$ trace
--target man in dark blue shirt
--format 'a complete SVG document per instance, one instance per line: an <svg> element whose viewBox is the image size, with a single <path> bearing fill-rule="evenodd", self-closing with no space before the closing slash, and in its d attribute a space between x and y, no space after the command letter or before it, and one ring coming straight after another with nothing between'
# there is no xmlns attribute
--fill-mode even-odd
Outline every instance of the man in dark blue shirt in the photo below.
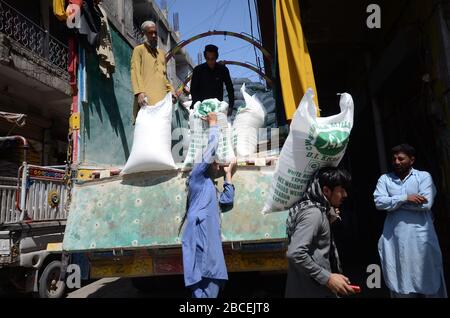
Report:
<svg viewBox="0 0 450 318"><path fill-rule="evenodd" d="M229 104L229 109L228 114L230 115L234 106L234 93L233 86L228 68L224 65L217 63L217 60L219 55L217 46L213 45L207 45L205 48L204 55L206 62L195 67L193 71L190 90L192 97L192 107L196 102L211 98L216 98L221 101L223 101L223 84L225 83L228 94Z"/></svg>

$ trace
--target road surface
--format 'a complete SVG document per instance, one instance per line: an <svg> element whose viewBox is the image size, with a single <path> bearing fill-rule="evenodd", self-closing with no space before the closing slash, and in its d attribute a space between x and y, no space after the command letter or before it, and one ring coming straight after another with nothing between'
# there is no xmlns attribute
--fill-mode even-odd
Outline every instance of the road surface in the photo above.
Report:
<svg viewBox="0 0 450 318"><path fill-rule="evenodd" d="M95 281L77 290L73 291L68 294L68 298L137 298L160 297L166 298L181 297L186 298L190 297L189 291L184 287L182 276L161 276L159 277L152 277L145 279L141 279L137 281L130 278L106 278ZM286 275L282 273L229 273L229 280L221 293L220 297L274 297L279 298L283 297ZM138 284L142 287L139 291L133 284Z"/></svg>

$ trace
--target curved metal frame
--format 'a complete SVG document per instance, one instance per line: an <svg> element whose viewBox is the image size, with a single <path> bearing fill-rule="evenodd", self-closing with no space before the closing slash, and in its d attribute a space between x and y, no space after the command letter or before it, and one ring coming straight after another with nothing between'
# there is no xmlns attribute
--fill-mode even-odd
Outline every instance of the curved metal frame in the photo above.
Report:
<svg viewBox="0 0 450 318"><path fill-rule="evenodd" d="M171 51L167 53L166 58L166 62L168 62L180 49L198 39L214 35L220 35L236 37L246 41L250 43L259 49L269 62L272 63L272 58L270 53L257 41L243 34L238 33L234 32L224 31L219 31L213 30L215 31L210 31L199 34L188 39L182 41L175 46Z"/></svg>
<svg viewBox="0 0 450 318"><path fill-rule="evenodd" d="M272 87L273 83L273 80L257 68L249 64L235 61L222 60L224 61L222 61L217 62L226 65L234 65L244 67L249 69L257 73L264 78L269 86ZM189 83L192 78L192 73L186 77L186 78L182 84L178 87L177 92L178 97L184 89L187 84Z"/></svg>

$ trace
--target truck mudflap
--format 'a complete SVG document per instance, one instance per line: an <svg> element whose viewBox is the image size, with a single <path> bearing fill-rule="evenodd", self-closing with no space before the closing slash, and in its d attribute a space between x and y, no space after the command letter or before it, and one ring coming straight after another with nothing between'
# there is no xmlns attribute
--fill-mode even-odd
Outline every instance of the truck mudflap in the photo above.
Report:
<svg viewBox="0 0 450 318"><path fill-rule="evenodd" d="M160 250L143 250L108 253L88 253L90 268L90 279L96 279L110 277L139 277L163 275L172 275L183 274L182 257L181 248L171 248ZM253 246L236 250L229 245L224 245L224 253L228 272L265 271L283 271L287 270L287 265L286 250L284 242L275 244L278 247L269 249L263 244L250 244Z"/></svg>
<svg viewBox="0 0 450 318"><path fill-rule="evenodd" d="M130 249L180 247L181 238L178 234L179 225L185 212L186 200L186 174L177 171L169 172L165 171L144 173L126 177L117 176L76 185L73 189L72 201L63 243L63 250L69 252L83 252L109 251L116 249ZM261 211L271 184L274 170L274 166L264 167L251 166L239 168L233 179L236 190L234 208L222 214L222 239L223 243L240 242L261 242L280 241L285 239L285 223L287 212L278 212L263 215ZM217 188L222 189L221 178Z"/></svg>

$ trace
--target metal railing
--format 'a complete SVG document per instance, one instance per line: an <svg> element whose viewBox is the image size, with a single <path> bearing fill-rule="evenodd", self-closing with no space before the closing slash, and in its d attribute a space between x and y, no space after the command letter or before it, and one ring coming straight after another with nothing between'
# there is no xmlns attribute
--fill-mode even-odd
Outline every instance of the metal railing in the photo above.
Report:
<svg viewBox="0 0 450 318"><path fill-rule="evenodd" d="M66 190L66 186L64 182L54 182L43 180L34 180L31 178L33 181L28 190L25 207L26 207L27 216L33 220L55 220L66 219L67 217L64 207L67 194ZM54 194L59 198L59 202L55 205L51 205L49 196L52 192Z"/></svg>
<svg viewBox="0 0 450 318"><path fill-rule="evenodd" d="M11 223L20 222L24 216L28 220L38 221L51 220L60 220L68 218L65 210L65 206L67 195L67 186L62 177L64 174L64 170L30 165L26 165L26 174L27 176L24 189L21 185L22 183L22 178L0 177L0 223Z"/></svg>
<svg viewBox="0 0 450 318"><path fill-rule="evenodd" d="M21 13L6 3L0 0L0 32L5 34L12 39L30 51L46 60L46 61L59 68L64 72L67 72L68 58L68 47L52 36L45 30L36 24Z"/></svg>
<svg viewBox="0 0 450 318"><path fill-rule="evenodd" d="M13 223L18 221L20 217L20 212L17 211L16 206L16 195L18 188L17 184L18 180L17 178L4 177L0 177L0 223Z"/></svg>

